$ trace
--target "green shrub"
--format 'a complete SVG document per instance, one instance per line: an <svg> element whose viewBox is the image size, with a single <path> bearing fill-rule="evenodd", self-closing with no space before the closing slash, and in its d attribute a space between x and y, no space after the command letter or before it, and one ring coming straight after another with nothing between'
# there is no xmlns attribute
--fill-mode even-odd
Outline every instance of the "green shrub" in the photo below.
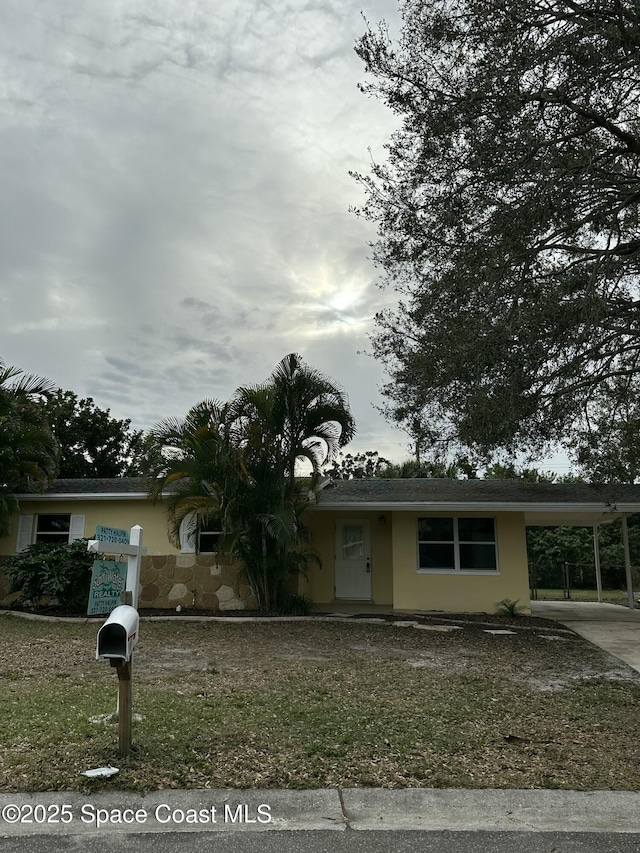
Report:
<svg viewBox="0 0 640 853"><path fill-rule="evenodd" d="M87 540L79 539L69 543L35 543L25 550L8 558L3 567L4 572L10 580L10 592L19 592L18 604L36 607L45 601L55 601L66 610L74 612L86 612L90 583L90 572L94 558L87 550Z"/></svg>
<svg viewBox="0 0 640 853"><path fill-rule="evenodd" d="M297 616L306 616L310 615L312 608L312 603L305 595L289 593L284 596L279 606L277 611L280 615Z"/></svg>
<svg viewBox="0 0 640 853"><path fill-rule="evenodd" d="M507 615L513 617L522 616L524 609L523 605L518 604L518 600L513 600L506 598L497 603L496 612L502 615Z"/></svg>

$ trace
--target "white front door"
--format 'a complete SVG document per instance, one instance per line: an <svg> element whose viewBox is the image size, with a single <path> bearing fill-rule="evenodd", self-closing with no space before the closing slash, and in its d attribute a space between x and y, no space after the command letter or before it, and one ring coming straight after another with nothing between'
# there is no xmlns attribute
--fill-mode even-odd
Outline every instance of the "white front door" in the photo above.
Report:
<svg viewBox="0 0 640 853"><path fill-rule="evenodd" d="M335 598L340 599L371 599L371 564L370 541L370 526L368 521L362 520L343 520L337 522L336 531L335 588Z"/></svg>

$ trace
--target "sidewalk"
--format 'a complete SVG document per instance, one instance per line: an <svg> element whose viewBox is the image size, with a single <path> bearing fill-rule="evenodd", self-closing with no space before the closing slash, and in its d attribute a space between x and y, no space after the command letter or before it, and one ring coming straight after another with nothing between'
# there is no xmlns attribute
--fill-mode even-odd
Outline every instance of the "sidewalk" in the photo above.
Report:
<svg viewBox="0 0 640 853"><path fill-rule="evenodd" d="M230 791L226 790L161 791L144 796L123 792L91 795L72 793L0 794L0 837L45 836L179 832L267 831L271 830L376 831L416 830L429 831L555 832L640 833L640 792L585 792L540 790L378 789L326 789L311 791L277 790Z"/></svg>

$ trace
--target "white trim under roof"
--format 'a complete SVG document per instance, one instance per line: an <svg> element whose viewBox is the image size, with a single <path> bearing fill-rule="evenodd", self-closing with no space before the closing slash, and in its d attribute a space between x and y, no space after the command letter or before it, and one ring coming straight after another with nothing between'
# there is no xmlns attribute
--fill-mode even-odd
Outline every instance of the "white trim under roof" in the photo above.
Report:
<svg viewBox="0 0 640 853"><path fill-rule="evenodd" d="M148 493L142 492L97 493L86 492L84 493L36 493L16 494L15 497L20 502L39 501L102 501L125 500L150 500Z"/></svg>
<svg viewBox="0 0 640 853"><path fill-rule="evenodd" d="M614 505L604 503L587 503L505 502L475 501L471 502L413 501L340 501L320 502L308 508L312 512L333 511L345 512L349 511L358 512L368 511L381 512L406 511L419 512L445 512L449 513L472 512L477 513L520 512L525 514L525 524L529 526L590 526L600 523L609 523L618 518L629 514L640 513L640 503L618 503Z"/></svg>
<svg viewBox="0 0 640 853"><path fill-rule="evenodd" d="M640 503L569 503L565 502L445 501L351 501L347 500L323 501L321 493L318 502L309 504L307 510L311 512L390 512L397 511L458 513L462 512L485 513L520 512L525 514L525 524L529 526L591 526L602 523L608 523L625 515L640 513ZM78 492L60 493L28 493L15 495L19 502L46 502L151 501L147 492Z"/></svg>

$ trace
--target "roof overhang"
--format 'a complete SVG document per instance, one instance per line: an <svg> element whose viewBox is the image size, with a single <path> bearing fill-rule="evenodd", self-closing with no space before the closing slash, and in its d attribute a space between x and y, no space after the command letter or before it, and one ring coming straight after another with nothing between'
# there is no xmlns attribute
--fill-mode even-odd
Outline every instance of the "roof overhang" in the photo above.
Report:
<svg viewBox="0 0 640 853"><path fill-rule="evenodd" d="M58 502L69 501L111 501L150 500L149 494L143 492L137 493L129 493L124 492L120 493L34 493L16 494L15 497L20 503L35 502L50 502L54 501Z"/></svg>
<svg viewBox="0 0 640 853"><path fill-rule="evenodd" d="M404 511L425 513L434 512L444 512L454 514L466 512L481 513L524 513L526 526L591 526L609 523L622 516L640 512L640 504L620 504L566 503L494 502L399 502L333 501L310 506L308 511L319 512L389 512Z"/></svg>

